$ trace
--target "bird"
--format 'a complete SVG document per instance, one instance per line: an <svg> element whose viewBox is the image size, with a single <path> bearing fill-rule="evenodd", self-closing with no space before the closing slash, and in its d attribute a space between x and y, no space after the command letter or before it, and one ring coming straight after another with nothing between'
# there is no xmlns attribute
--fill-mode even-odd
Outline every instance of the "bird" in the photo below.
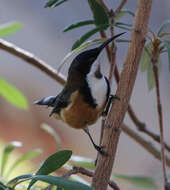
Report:
<svg viewBox="0 0 170 190"><path fill-rule="evenodd" d="M116 35L108 39L104 42L98 47L82 52L75 57L72 62L69 68L66 83L64 87L60 93L56 96L51 96L43 98L33 103L40 105L44 105L42 106L52 107L52 110L49 116L52 116L58 120L61 120L69 126L69 127L77 129L83 129L90 139L94 147L97 151L103 155L107 155L103 150L103 146L98 146L94 141L89 131L88 126L95 124L98 119L102 116L107 114L111 103L113 99L120 99L115 95L110 96L110 87L108 79L100 72L99 66L99 62L96 61L99 55L106 46L112 41L125 33L124 32Z"/></svg>

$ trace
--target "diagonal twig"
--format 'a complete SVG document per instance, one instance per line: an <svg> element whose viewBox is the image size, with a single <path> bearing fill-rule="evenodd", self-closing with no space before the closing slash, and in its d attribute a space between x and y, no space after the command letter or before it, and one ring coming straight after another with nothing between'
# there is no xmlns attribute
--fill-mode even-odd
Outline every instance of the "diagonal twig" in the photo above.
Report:
<svg viewBox="0 0 170 190"><path fill-rule="evenodd" d="M88 170L82 167L77 166L73 166L73 168L62 175L61 177L68 178L72 175L74 174L78 174L79 173L85 175L89 177L93 177L94 176L94 172ZM111 188L115 190L120 190L120 189L115 182L110 180L108 183Z"/></svg>

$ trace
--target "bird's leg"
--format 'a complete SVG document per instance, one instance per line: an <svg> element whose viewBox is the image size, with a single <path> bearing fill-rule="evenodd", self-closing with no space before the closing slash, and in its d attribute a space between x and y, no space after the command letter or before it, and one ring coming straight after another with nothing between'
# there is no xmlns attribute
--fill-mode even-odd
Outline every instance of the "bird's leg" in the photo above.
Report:
<svg viewBox="0 0 170 190"><path fill-rule="evenodd" d="M110 96L106 104L105 110L103 111L102 116L107 116L108 113L112 102L113 102L114 99L120 100L120 98L118 96L114 95L110 95Z"/></svg>
<svg viewBox="0 0 170 190"><path fill-rule="evenodd" d="M83 129L85 133L89 136L90 140L92 143L95 149L101 154L105 156L109 155L101 149L103 149L103 146L99 146L94 143L96 142L94 142L92 137L90 133L88 128L84 128L86 129Z"/></svg>

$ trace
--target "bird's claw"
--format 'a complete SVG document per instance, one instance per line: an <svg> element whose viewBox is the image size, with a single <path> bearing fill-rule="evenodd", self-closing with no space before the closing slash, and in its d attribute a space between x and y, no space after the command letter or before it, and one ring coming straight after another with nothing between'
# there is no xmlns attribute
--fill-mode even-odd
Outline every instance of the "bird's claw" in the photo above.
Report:
<svg viewBox="0 0 170 190"><path fill-rule="evenodd" d="M104 146L101 146L95 145L95 149L102 155L104 156L108 156L108 153L104 151L103 150Z"/></svg>

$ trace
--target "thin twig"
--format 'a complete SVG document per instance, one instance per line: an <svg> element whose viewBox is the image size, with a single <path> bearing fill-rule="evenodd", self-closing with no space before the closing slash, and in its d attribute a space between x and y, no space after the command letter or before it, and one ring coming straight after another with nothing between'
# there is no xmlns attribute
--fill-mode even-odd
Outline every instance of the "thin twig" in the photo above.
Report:
<svg viewBox="0 0 170 190"><path fill-rule="evenodd" d="M64 85L66 80L66 78L60 73L59 73L53 68L49 65L47 64L39 58L35 56L31 53L13 44L2 39L0 39L0 49L4 50L13 55L22 59L32 65L36 67L40 70L45 73L49 76L54 79L62 85Z"/></svg>
<svg viewBox="0 0 170 190"><path fill-rule="evenodd" d="M89 177L93 177L94 176L94 172L88 170L82 167L77 166L73 166L73 168L62 175L61 177L68 178L72 175L77 174L79 173ZM111 188L115 190L120 190L116 183L115 182L110 180L109 183L108 183Z"/></svg>
<svg viewBox="0 0 170 190"><path fill-rule="evenodd" d="M124 133L131 137L134 140L140 145L148 152L152 155L157 159L160 161L161 161L160 151L155 147L153 145L150 141L148 141L143 138L133 130L125 124L124 123L122 128ZM170 158L166 157L166 161L168 166L170 167Z"/></svg>
<svg viewBox="0 0 170 190"><path fill-rule="evenodd" d="M158 66L159 49L160 41L155 40L153 44L153 48L151 61L154 75L156 89L157 105L158 118L160 131L160 135L161 151L162 169L163 169L164 187L165 188L168 181L167 177L166 166L165 151L164 142L163 125L163 118L162 107L160 95L160 89L159 82L158 69L157 64Z"/></svg>
<svg viewBox="0 0 170 190"><path fill-rule="evenodd" d="M121 10L124 6L126 4L127 0L122 0L122 1L118 7L115 12L115 15L119 14Z"/></svg>

